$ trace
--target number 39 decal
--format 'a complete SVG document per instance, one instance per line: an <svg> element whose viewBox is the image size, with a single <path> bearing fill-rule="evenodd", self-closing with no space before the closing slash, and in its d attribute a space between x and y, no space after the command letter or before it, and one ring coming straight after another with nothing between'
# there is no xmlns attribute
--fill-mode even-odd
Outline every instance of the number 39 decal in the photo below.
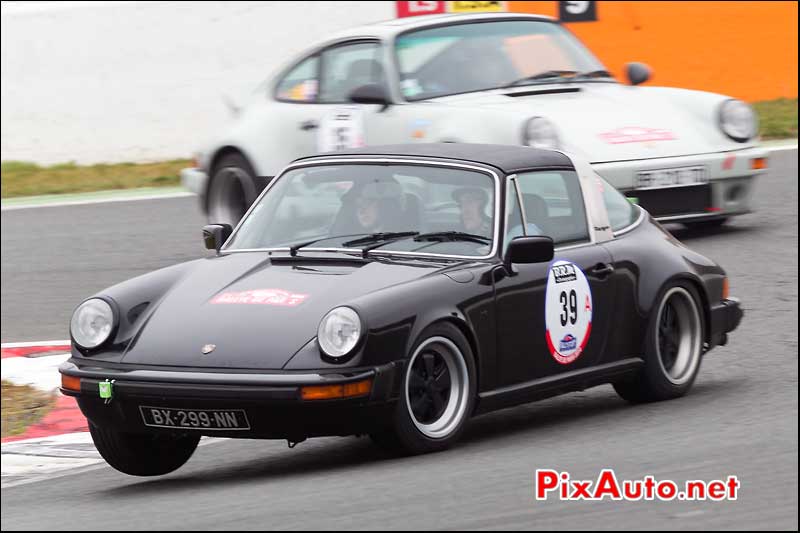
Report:
<svg viewBox="0 0 800 533"><path fill-rule="evenodd" d="M593 303L590 287L584 273L573 263L561 260L553 263L549 269L545 303L546 341L551 354L558 363L565 364L572 363L580 356L588 341L591 331Z"/></svg>

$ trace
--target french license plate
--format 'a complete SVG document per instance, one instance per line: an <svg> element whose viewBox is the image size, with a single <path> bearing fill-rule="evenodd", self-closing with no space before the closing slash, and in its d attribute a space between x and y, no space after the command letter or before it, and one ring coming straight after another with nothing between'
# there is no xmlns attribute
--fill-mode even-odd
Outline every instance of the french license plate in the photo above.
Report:
<svg viewBox="0 0 800 533"><path fill-rule="evenodd" d="M227 410L207 409L180 409L145 406L140 406L140 411L145 425L152 427L209 430L249 430L250 426L244 410L238 409Z"/></svg>
<svg viewBox="0 0 800 533"><path fill-rule="evenodd" d="M691 166L687 167L680 167L665 169L656 169L637 172L637 189L646 189L676 187L689 186L704 184L708 182L708 174L705 166Z"/></svg>

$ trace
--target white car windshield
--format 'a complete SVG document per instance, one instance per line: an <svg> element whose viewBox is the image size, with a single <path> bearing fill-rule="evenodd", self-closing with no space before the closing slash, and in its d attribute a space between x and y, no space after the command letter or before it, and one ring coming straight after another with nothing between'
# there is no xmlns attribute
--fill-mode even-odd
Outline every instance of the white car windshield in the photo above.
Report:
<svg viewBox="0 0 800 533"><path fill-rule="evenodd" d="M482 257L488 256L493 250L496 204L495 179L485 172L439 166L370 164L338 164L297 168L284 173L250 211L224 250L261 249L348 249L363 250L366 246L375 251Z"/></svg>
<svg viewBox="0 0 800 533"><path fill-rule="evenodd" d="M520 84L542 82L560 78L593 77L610 77L600 62L570 33L559 25L551 22L528 20L501 21L459 24L414 31L400 35L396 40L395 46L400 72L401 92L407 100L412 101L454 94L492 89Z"/></svg>

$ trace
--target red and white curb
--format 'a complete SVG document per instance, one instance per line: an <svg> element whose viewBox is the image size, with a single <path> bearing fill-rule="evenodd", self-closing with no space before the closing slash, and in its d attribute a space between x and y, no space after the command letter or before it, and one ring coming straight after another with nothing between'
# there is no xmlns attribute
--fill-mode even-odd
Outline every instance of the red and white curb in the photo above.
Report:
<svg viewBox="0 0 800 533"><path fill-rule="evenodd" d="M39 422L28 427L24 434L2 438L2 444L34 438L50 437L63 434L88 431L88 426L74 399L60 394L57 390L60 384L60 375L57 367L71 356L69 341L46 341L38 343L10 343L0 345L1 367L2 379L18 385L30 385L42 391L57 395L55 407Z"/></svg>
<svg viewBox="0 0 800 533"><path fill-rule="evenodd" d="M21 343L5 343L0 346L0 363L2 379L20 385L29 385L43 391L57 395L55 407L38 422L28 427L23 434L2 438L0 449L2 461L0 486L4 488L51 477L59 472L100 463L102 459L94 447L88 432L88 426L74 399L60 394L57 390L60 384L59 365L70 357L70 341L59 340Z"/></svg>
<svg viewBox="0 0 800 533"><path fill-rule="evenodd" d="M58 366L70 357L70 341L59 340L17 343L3 343L0 347L0 363L2 378L15 384L32 386L40 390L57 395L55 407L37 423L29 426L23 434L3 438L0 446L1 468L0 487L5 488L69 474L78 469L83 470L104 467L105 463L95 448L88 430L88 424L74 398L62 395L57 389L60 385ZM227 439L204 437L200 443L201 447L216 442L221 442Z"/></svg>

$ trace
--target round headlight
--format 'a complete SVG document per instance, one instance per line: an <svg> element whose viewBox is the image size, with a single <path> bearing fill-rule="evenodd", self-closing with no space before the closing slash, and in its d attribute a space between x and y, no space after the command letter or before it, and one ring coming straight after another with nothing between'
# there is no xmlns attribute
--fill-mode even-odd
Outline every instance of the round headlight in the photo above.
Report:
<svg viewBox="0 0 800 533"><path fill-rule="evenodd" d="M79 305L72 316L70 329L73 340L83 348L95 348L107 340L113 328L114 316L111 306L104 300L97 298L92 298Z"/></svg>
<svg viewBox="0 0 800 533"><path fill-rule="evenodd" d="M348 307L338 307L327 313L320 322L318 329L318 340L320 347L326 355L336 358L345 356L354 349L361 337L361 320L356 311Z"/></svg>
<svg viewBox="0 0 800 533"><path fill-rule="evenodd" d="M730 138L738 142L744 142L749 140L756 136L758 128L758 124L757 115L750 105L740 100L731 99L724 101L720 108L719 114L720 128Z"/></svg>
<svg viewBox="0 0 800 533"><path fill-rule="evenodd" d="M533 117L526 122L523 131L523 144L531 147L543 149L558 149L560 145L558 134L554 124L550 121L542 117Z"/></svg>

